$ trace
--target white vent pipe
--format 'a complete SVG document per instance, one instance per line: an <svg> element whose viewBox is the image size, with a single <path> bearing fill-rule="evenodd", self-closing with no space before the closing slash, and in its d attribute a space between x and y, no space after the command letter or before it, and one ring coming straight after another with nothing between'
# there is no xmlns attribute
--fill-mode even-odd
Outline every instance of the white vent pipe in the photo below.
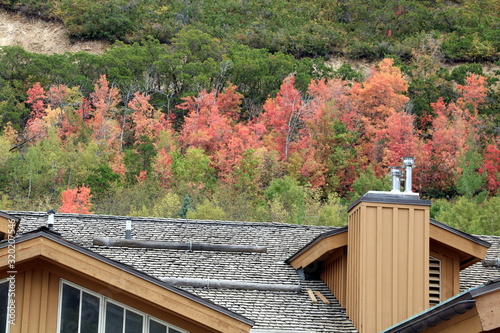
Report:
<svg viewBox="0 0 500 333"><path fill-rule="evenodd" d="M391 166L390 169L390 174L392 177L392 188L391 193L400 193L401 191L401 168L396 166Z"/></svg>
<svg viewBox="0 0 500 333"><path fill-rule="evenodd" d="M126 222L125 239L131 239L132 237L131 238L132 228L132 222L131 220L127 220Z"/></svg>
<svg viewBox="0 0 500 333"><path fill-rule="evenodd" d="M402 160L403 160L403 164L405 167L405 189L404 193L412 193L412 169L414 165L414 158L412 157L403 157Z"/></svg>
<svg viewBox="0 0 500 333"><path fill-rule="evenodd" d="M47 226L49 229L49 230L53 230L55 217L55 211L52 209L51 209L47 211L48 215Z"/></svg>

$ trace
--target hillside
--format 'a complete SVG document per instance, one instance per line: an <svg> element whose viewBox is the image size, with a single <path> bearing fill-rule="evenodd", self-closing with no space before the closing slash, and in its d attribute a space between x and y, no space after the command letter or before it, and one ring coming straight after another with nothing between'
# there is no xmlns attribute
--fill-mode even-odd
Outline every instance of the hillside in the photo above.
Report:
<svg viewBox="0 0 500 333"><path fill-rule="evenodd" d="M357 0L334 1L330 9L325 1L283 2L226 1L174 2L178 7L161 7L162 1L125 2L121 0L93 1L0 0L0 5L24 13L29 19L9 11L0 13L0 209L76 209L79 205L83 212L220 219L278 221L294 223L341 224L346 203L369 190L384 190L389 183L385 178L388 166L400 164L400 156L416 156L418 167L415 188L426 198L441 200L432 213L436 218L445 216L465 231L488 234L500 233L500 223L489 224L500 203L497 193L500 186L500 97L498 64L497 15L491 13L481 18L483 25L473 27L479 11L472 0L459 3L444 1L415 10L397 7L397 2L369 2L380 14L361 15ZM405 18L419 33L383 28L401 22ZM420 26L424 13L433 14L431 26ZM463 25L451 19L452 14L470 16ZM469 223L456 218L467 210ZM442 11L447 25L437 25ZM485 3L493 8L499 1L489 0ZM397 12L385 15L383 8ZM188 12L180 3L192 6ZM457 198L457 205L446 202ZM483 210L473 208L481 202Z"/></svg>
<svg viewBox="0 0 500 333"><path fill-rule="evenodd" d="M0 9L0 46L19 46L23 48L27 51L42 54L47 54L82 51L97 54L103 53L105 49L109 47L109 42L97 41L81 41L71 42L68 36L68 32L61 23L44 21L36 18L28 18L22 15Z"/></svg>

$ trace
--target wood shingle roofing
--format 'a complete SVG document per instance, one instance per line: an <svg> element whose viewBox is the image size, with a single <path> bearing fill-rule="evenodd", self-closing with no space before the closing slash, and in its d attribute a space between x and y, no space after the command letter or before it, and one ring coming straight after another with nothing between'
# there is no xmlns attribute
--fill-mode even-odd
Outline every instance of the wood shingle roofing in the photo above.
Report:
<svg viewBox="0 0 500 333"><path fill-rule="evenodd" d="M284 262L320 235L335 232L337 228L316 226L292 225L277 223L214 221L201 221L160 218L132 218L116 216L68 214L56 213L54 229L65 239L110 259L127 265L154 278L189 278L226 280L272 284L301 285L302 293L288 292L185 287L180 288L243 316L255 322L254 330L284 330L302 332L357 332L334 296L323 282L318 280L304 281L290 265ZM153 241L202 243L213 244L264 246L269 250L265 253L216 252L93 246L93 237L110 237L125 238L126 219L132 219L132 238ZM482 267L480 262L461 272L462 289L470 288L500 277L500 270ZM22 219L18 233L25 233L46 225L48 215L44 212L6 212ZM476 236L492 244L486 258L500 257L500 237L490 236ZM322 302L312 303L307 294L306 289L319 290L331 303L327 304Z"/></svg>

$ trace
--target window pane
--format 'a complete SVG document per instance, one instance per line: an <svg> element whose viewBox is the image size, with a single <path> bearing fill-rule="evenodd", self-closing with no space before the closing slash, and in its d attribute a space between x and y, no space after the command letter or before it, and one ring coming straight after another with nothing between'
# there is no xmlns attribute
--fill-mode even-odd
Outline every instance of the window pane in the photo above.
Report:
<svg viewBox="0 0 500 333"><path fill-rule="evenodd" d="M112 303L106 303L106 316L105 333L123 333L123 314L124 310L123 308Z"/></svg>
<svg viewBox="0 0 500 333"><path fill-rule="evenodd" d="M131 311L127 310L126 313L126 320L125 333L141 333L143 330L143 316L140 315Z"/></svg>
<svg viewBox="0 0 500 333"><path fill-rule="evenodd" d="M9 281L0 284L0 332L6 332L7 314L8 299L8 295Z"/></svg>
<svg viewBox="0 0 500 333"><path fill-rule="evenodd" d="M167 333L167 327L164 325L152 320L150 320L150 324L149 333Z"/></svg>
<svg viewBox="0 0 500 333"><path fill-rule="evenodd" d="M61 311L61 320L60 333L77 333L78 329L78 324L80 301L80 290L65 284L63 284L62 292Z"/></svg>
<svg viewBox="0 0 500 333"><path fill-rule="evenodd" d="M99 313L100 299L97 297L82 291L82 303L81 320L81 324L80 333L98 333L99 317Z"/></svg>

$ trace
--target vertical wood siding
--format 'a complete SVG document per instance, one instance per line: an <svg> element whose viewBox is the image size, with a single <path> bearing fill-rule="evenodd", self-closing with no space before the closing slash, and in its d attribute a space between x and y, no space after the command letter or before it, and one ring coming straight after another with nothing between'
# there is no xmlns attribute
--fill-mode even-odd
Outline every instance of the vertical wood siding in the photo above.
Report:
<svg viewBox="0 0 500 333"><path fill-rule="evenodd" d="M361 202L350 211L349 220L347 275L346 305L347 314L361 333L378 332L426 309L429 303L429 207L423 206Z"/></svg>

